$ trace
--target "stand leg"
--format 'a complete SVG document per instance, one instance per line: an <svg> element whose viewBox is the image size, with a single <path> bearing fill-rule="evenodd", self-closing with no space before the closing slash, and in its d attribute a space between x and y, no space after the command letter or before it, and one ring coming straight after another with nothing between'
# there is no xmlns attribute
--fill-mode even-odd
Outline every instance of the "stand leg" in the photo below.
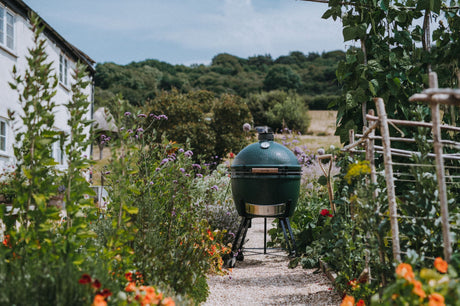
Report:
<svg viewBox="0 0 460 306"><path fill-rule="evenodd" d="M288 218L280 218L279 220L281 225L286 242L287 247L289 252L289 256L295 256L296 252L295 247L295 241L290 224ZM288 235L286 231L286 227L288 228L289 236Z"/></svg>
<svg viewBox="0 0 460 306"><path fill-rule="evenodd" d="M267 226L267 218L264 218L264 254L268 253L266 251L267 248L265 247L267 246L266 242Z"/></svg>

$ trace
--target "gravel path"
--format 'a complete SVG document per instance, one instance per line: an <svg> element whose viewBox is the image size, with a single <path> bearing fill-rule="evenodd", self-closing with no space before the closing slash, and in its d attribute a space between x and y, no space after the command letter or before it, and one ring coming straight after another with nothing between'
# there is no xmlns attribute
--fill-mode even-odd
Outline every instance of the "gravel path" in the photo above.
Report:
<svg viewBox="0 0 460 306"><path fill-rule="evenodd" d="M237 261L236 266L230 274L225 276L210 275L208 282L210 289L210 293L204 306L229 305L340 305L341 299L324 273L314 274L315 269L304 269L299 266L293 270L288 268L289 259L285 251L277 249L267 249L267 254L264 254L264 236L264 218L254 218L252 222L252 226L248 231L244 248L244 261ZM266 225L271 226L270 218Z"/></svg>

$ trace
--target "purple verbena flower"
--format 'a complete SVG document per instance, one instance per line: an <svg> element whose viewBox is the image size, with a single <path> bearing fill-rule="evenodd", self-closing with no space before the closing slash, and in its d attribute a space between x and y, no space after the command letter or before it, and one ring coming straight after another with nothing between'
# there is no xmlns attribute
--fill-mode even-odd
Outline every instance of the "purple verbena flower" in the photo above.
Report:
<svg viewBox="0 0 460 306"><path fill-rule="evenodd" d="M160 164L161 165L166 164L166 163L170 161L168 160L170 159L166 158L162 160Z"/></svg>
<svg viewBox="0 0 460 306"><path fill-rule="evenodd" d="M179 153L183 153L184 151L184 149L180 148L178 150Z"/></svg>
<svg viewBox="0 0 460 306"><path fill-rule="evenodd" d="M218 191L218 189L219 189L217 185L214 185L210 188L215 190Z"/></svg>
<svg viewBox="0 0 460 306"><path fill-rule="evenodd" d="M147 116L147 115L140 113L142 114L138 114L137 117L138 117L141 118L139 117L146 118Z"/></svg>
<svg viewBox="0 0 460 306"><path fill-rule="evenodd" d="M129 112L125 112L124 115L126 116L130 116L132 114Z"/></svg>
<svg viewBox="0 0 460 306"><path fill-rule="evenodd" d="M183 154L188 157L189 157L193 156L193 152L190 150L187 151Z"/></svg>
<svg viewBox="0 0 460 306"><path fill-rule="evenodd" d="M198 177L201 178L203 177L203 175L199 173L195 175Z"/></svg>
<svg viewBox="0 0 460 306"><path fill-rule="evenodd" d="M139 132L143 132L144 131L143 128L139 128L135 131Z"/></svg>
<svg viewBox="0 0 460 306"><path fill-rule="evenodd" d="M185 169L183 168L178 169L183 173L185 173Z"/></svg>
<svg viewBox="0 0 460 306"><path fill-rule="evenodd" d="M192 164L192 167L199 169L201 169L201 166L198 164Z"/></svg>

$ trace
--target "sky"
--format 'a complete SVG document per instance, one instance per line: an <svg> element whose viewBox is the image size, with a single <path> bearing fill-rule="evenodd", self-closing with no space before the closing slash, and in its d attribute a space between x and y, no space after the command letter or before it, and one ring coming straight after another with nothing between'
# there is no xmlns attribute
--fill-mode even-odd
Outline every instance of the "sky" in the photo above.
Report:
<svg viewBox="0 0 460 306"><path fill-rule="evenodd" d="M275 59L292 51L299 51L304 53L345 50L340 22L320 18L327 9L327 4L293 0L108 0L24 0L32 9L66 39L99 63L112 62L123 65L148 59L154 59L173 64L191 65L196 64L209 64L214 56L220 53L228 53L241 58L269 54Z"/></svg>

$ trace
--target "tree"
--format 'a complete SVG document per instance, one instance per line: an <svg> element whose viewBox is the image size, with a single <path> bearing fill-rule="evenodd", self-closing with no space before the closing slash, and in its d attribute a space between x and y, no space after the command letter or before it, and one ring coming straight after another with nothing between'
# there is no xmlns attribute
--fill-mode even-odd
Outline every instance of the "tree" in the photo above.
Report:
<svg viewBox="0 0 460 306"><path fill-rule="evenodd" d="M298 90L301 85L301 80L298 74L294 71L288 66L282 65L276 65L270 68L264 80L264 89L268 91L278 89L287 91L290 90Z"/></svg>

